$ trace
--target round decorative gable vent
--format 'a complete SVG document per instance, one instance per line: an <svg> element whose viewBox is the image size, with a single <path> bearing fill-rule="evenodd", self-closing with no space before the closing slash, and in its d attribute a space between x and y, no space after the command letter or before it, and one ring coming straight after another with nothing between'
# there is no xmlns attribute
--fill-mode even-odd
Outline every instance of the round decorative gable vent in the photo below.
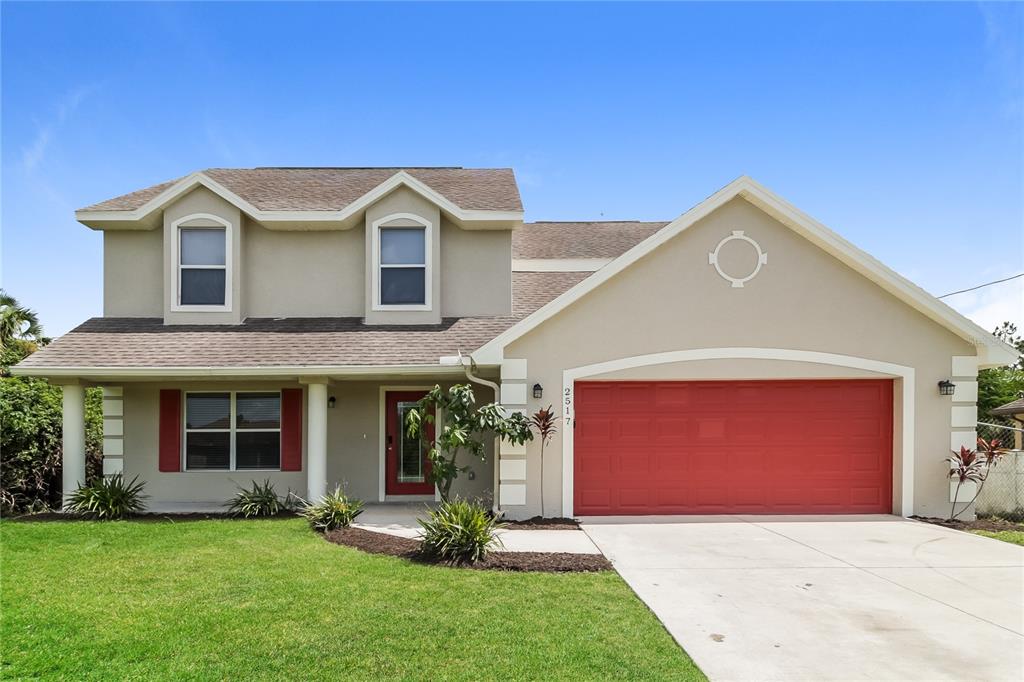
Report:
<svg viewBox="0 0 1024 682"><path fill-rule="evenodd" d="M713 251L708 254L709 264L713 265L720 276L731 283L731 288L741 288L758 274L763 265L767 263L768 254L761 249L760 245L741 230L737 230L721 240ZM726 273L722 268L719 262L719 255L724 246L733 241L745 242L755 250L756 260L753 270L748 275L737 277Z"/></svg>

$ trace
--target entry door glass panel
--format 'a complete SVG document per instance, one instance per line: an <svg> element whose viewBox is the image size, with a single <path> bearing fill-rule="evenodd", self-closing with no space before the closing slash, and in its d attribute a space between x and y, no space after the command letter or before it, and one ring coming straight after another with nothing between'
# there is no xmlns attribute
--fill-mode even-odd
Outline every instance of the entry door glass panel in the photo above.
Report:
<svg viewBox="0 0 1024 682"><path fill-rule="evenodd" d="M419 438L409 438L405 427L407 413L417 405L413 402L399 402L397 407L400 429L400 452L398 464L398 481L404 483L421 483L425 481L423 462L425 454Z"/></svg>

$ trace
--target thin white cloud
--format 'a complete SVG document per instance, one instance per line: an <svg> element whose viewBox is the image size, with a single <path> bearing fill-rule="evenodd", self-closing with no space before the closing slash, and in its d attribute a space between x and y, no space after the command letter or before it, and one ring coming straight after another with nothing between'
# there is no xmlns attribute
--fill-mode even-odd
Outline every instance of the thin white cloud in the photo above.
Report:
<svg viewBox="0 0 1024 682"><path fill-rule="evenodd" d="M1021 71L1021 31L1024 26L1024 14L1021 7L1013 3L1001 3L981 2L976 4L984 23L988 58L988 68L1001 83L1004 90L1003 110L1005 114L1017 120L1024 112L1024 78Z"/></svg>
<svg viewBox="0 0 1024 682"><path fill-rule="evenodd" d="M35 171L42 163L55 138L56 133L75 112L86 97L96 88L92 85L81 85L71 90L58 102L54 116L51 120L39 125L36 135L28 146L22 151L22 167L28 173Z"/></svg>
<svg viewBox="0 0 1024 682"><path fill-rule="evenodd" d="M1018 279L974 291L956 295L943 300L964 315L986 329L991 331L1006 321L1014 322L1019 328L1024 329L1024 280Z"/></svg>

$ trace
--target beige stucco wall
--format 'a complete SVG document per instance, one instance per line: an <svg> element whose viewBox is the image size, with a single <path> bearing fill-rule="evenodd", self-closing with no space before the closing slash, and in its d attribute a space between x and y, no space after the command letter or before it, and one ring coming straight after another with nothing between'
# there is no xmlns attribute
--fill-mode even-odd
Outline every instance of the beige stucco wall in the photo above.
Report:
<svg viewBox="0 0 1024 682"><path fill-rule="evenodd" d="M564 369L652 353L701 348L748 347L806 350L856 356L915 368L915 428L914 509L917 514L938 515L948 512L948 489L943 462L950 445L951 400L938 394L936 382L951 375L951 356L975 355L974 347L909 307L742 199L735 199L506 348L504 357L528 360L528 386L538 381L546 388L544 401L529 400L529 411L553 403L559 408ZM873 376L869 373L811 365L754 360L746 361L709 361L618 372L609 378L679 379ZM768 253L768 262L756 277L742 288L732 288L708 262L708 253L733 230L742 230ZM546 504L560 506L562 487L561 436L547 447L544 485ZM539 446L534 442L527 450L527 505L509 510L518 518L539 513ZM723 249L722 266L728 272L743 274L753 266L752 251ZM896 441L900 440L900 424L896 422Z"/></svg>
<svg viewBox="0 0 1024 682"><path fill-rule="evenodd" d="M276 231L267 229L257 222L246 217L243 228L242 281L245 303L245 317L361 317L364 312L364 231L359 229L340 231Z"/></svg>
<svg viewBox="0 0 1024 682"><path fill-rule="evenodd" d="M247 486L254 480L270 479L281 495L290 490L306 497L306 433L304 424L302 472L248 472L242 471L160 472L158 466L159 392L162 387L185 390L270 390L300 387L297 382L268 382L234 381L227 382L127 383L123 385L124 405L124 473L129 479L137 475L141 481L145 481L148 506L156 511L180 508L182 504L195 504L207 507L219 505L233 496L239 485ZM328 490L341 483L349 494L368 502L378 502L381 447L381 386L431 386L432 382L366 382L335 382L327 391L336 398L336 406L328 411L327 476ZM487 461L471 460L466 454L460 462L473 468L474 481L464 474L453 484L453 494L490 499L493 486L493 449L489 444ZM492 399L483 389L477 389L478 401L486 402Z"/></svg>
<svg viewBox="0 0 1024 682"><path fill-rule="evenodd" d="M105 231L103 235L104 266L104 317L162 317L164 309L163 238L161 230L134 230L130 231Z"/></svg>
<svg viewBox="0 0 1024 682"><path fill-rule="evenodd" d="M464 230L442 216L441 245L441 261L443 265L440 282L441 290L441 309L443 317L506 315L511 313L512 305L511 248L512 234L511 230Z"/></svg>
<svg viewBox="0 0 1024 682"><path fill-rule="evenodd" d="M248 317L365 317L368 324L432 324L443 318L473 315L505 315L511 312L511 230L465 230L441 215L439 208L408 188L399 188L368 208L363 225L345 230L281 231L268 229L202 186L183 196L165 210L161 229L104 232L104 312L106 316L163 317L168 324L235 324ZM371 257L372 222L395 213L412 213L432 224L432 309L424 311L374 311L371 299L372 266ZM213 214L229 222L232 242L231 311L171 311L171 283L176 271L172 258L173 222L195 213Z"/></svg>

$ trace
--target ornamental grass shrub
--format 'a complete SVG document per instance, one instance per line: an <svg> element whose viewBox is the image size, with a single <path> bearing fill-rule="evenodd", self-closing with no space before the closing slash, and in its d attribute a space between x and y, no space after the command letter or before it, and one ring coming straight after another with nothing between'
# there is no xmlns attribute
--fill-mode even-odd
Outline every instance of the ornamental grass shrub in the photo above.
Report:
<svg viewBox="0 0 1024 682"><path fill-rule="evenodd" d="M315 503L307 503L300 512L315 530L322 532L349 527L354 520L363 512L363 501L348 497L339 486Z"/></svg>
<svg viewBox="0 0 1024 682"><path fill-rule="evenodd" d="M503 526L488 508L477 502L457 498L442 502L436 508L429 510L429 520L419 520L423 533L421 551L427 555L455 563L473 563L484 558L489 550L501 544L496 531Z"/></svg>
<svg viewBox="0 0 1024 682"><path fill-rule="evenodd" d="M144 482L139 482L137 476L126 482L120 473L109 477L100 477L91 484L79 487L69 498L64 508L66 512L100 520L112 520L123 519L141 512L145 509L144 499L148 496L143 494Z"/></svg>

